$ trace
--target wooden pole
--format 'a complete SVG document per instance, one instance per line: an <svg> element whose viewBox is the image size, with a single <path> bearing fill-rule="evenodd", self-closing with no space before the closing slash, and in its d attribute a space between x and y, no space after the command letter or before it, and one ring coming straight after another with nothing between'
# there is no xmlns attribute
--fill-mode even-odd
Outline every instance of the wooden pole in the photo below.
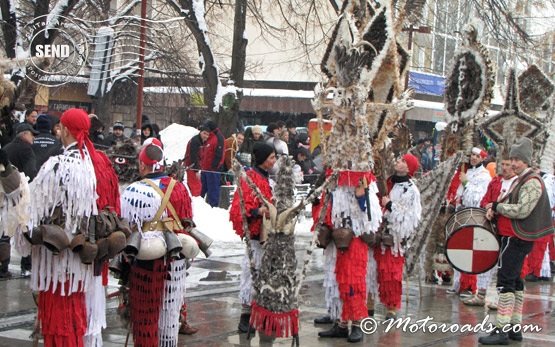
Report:
<svg viewBox="0 0 555 347"><path fill-rule="evenodd" d="M145 48L146 42L146 8L147 4L146 0L141 0L141 11L140 34L139 61L139 71L137 99L136 127L137 135L141 135L143 104L144 73Z"/></svg>

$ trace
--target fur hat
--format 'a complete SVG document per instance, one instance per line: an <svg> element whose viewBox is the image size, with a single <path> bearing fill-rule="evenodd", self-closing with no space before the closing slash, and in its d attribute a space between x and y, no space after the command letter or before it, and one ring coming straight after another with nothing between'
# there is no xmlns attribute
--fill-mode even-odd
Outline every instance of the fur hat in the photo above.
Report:
<svg viewBox="0 0 555 347"><path fill-rule="evenodd" d="M263 164L270 155L275 152L275 151L274 147L268 144L261 142L256 142L253 149L253 154L255 158L255 162L256 166Z"/></svg>
<svg viewBox="0 0 555 347"><path fill-rule="evenodd" d="M520 159L521 160L529 165L531 164L532 160L533 150L533 146L532 142L529 138L523 137L515 142L511 147L509 155L510 158Z"/></svg>
<svg viewBox="0 0 555 347"><path fill-rule="evenodd" d="M409 170L408 175L412 177L418 168L419 166L419 162L417 158L413 155L409 153L408 153L403 156L403 160L406 162L408 169Z"/></svg>

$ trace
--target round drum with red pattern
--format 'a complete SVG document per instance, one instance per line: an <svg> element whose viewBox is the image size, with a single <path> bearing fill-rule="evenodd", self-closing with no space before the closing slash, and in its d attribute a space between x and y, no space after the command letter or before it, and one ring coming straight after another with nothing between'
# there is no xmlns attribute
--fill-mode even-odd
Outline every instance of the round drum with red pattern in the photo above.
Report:
<svg viewBox="0 0 555 347"><path fill-rule="evenodd" d="M446 224L448 235L445 247L447 259L455 269L468 274L478 274L486 272L495 266L498 260L500 245L498 240L492 229L490 222L485 217L485 210L476 208L468 208L460 211L453 215Z"/></svg>

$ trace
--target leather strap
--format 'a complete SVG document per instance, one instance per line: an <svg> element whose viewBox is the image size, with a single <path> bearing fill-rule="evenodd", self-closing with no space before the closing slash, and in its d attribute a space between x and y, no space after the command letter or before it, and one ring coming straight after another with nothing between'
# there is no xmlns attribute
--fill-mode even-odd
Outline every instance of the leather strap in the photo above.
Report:
<svg viewBox="0 0 555 347"><path fill-rule="evenodd" d="M183 228L180 221L175 209L169 200L172 192L177 181L172 178L167 188L165 193L152 181L148 179L143 179L142 181L150 185L162 198L162 202L159 209L156 214L152 222L157 223L162 222L161 217L164 211L167 207L172 215L174 220L173 222L177 225L180 230L184 229Z"/></svg>

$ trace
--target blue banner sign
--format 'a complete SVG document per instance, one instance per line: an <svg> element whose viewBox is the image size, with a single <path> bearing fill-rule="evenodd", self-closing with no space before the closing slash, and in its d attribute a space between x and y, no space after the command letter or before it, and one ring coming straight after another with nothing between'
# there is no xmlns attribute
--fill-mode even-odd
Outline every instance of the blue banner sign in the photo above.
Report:
<svg viewBox="0 0 555 347"><path fill-rule="evenodd" d="M409 71L409 80L408 87L413 89L416 93L432 95L443 96L445 87L445 77L442 76L413 71Z"/></svg>

